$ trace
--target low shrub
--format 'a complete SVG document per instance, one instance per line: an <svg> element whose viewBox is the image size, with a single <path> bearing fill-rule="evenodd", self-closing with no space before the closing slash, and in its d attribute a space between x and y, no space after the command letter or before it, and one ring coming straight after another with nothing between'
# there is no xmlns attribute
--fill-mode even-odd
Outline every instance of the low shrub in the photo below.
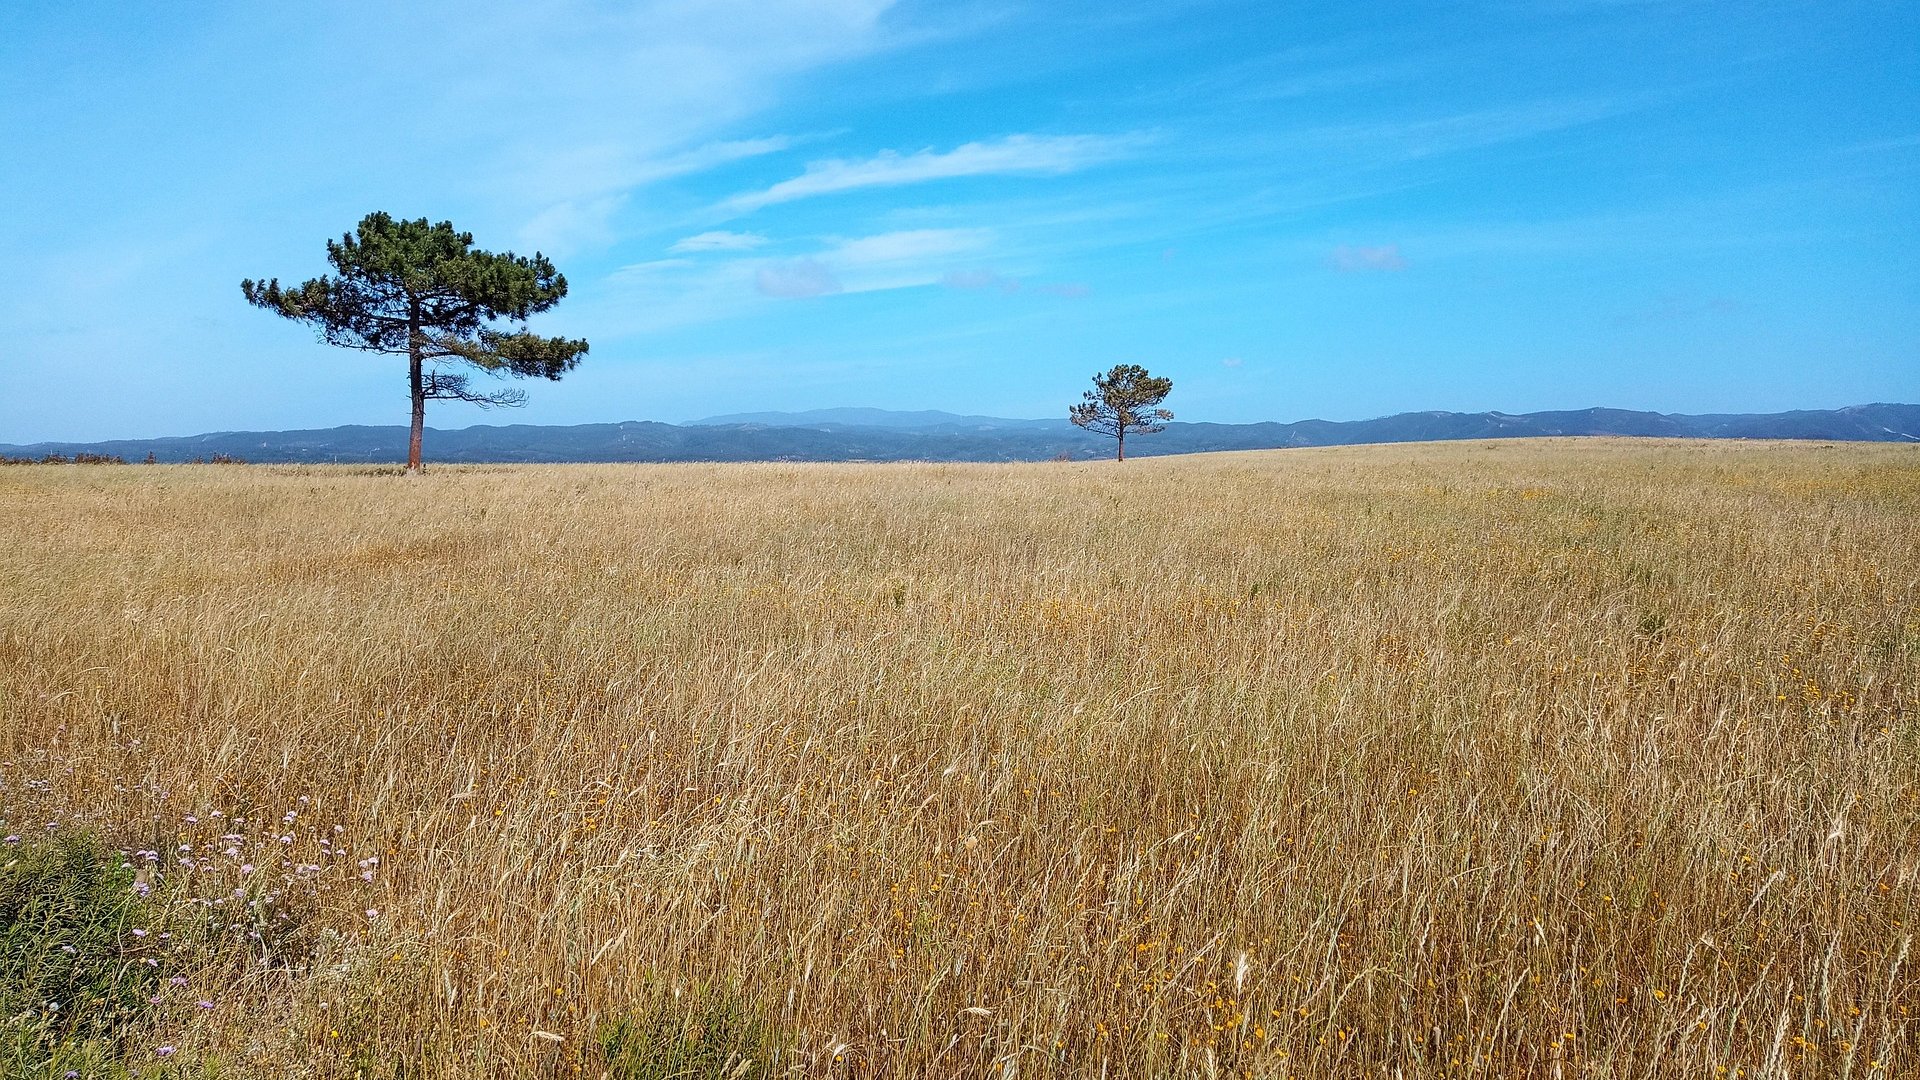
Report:
<svg viewBox="0 0 1920 1080"><path fill-rule="evenodd" d="M607 1076L617 1080L747 1080L772 1075L777 1046L772 1028L736 993L721 988L703 987L684 992L661 991L631 1012L601 1025L597 1039L607 1064Z"/></svg>
<svg viewBox="0 0 1920 1080"><path fill-rule="evenodd" d="M0 860L0 1066L8 1076L111 1075L120 1050L147 1021L161 979L169 936L163 928L164 910L149 900L135 870L90 834L68 834L24 841L9 835Z"/></svg>
<svg viewBox="0 0 1920 1080"><path fill-rule="evenodd" d="M70 458L65 454L57 452L49 453L38 459L24 457L18 458L0 455L0 465L20 465L43 464L61 465L68 464L106 464L125 465L125 461L121 456L80 451Z"/></svg>

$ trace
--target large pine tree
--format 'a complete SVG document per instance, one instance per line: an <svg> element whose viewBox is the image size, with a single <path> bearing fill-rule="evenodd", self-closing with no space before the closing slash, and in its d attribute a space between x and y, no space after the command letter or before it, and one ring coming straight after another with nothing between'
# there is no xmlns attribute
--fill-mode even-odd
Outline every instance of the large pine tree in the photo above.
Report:
<svg viewBox="0 0 1920 1080"><path fill-rule="evenodd" d="M491 375L534 376L557 380L589 350L587 341L534 335L524 325L528 316L550 309L567 294L567 281L543 255L523 256L474 250L472 234L455 231L450 221L430 225L427 219L396 220L382 211L364 216L355 232L327 244L327 259L338 272L283 289L277 280L241 282L245 298L252 304L315 327L326 343L359 350L408 355L412 412L407 471L419 473L426 400L459 400L487 407L523 405L526 393L516 388L476 390L462 365Z"/></svg>

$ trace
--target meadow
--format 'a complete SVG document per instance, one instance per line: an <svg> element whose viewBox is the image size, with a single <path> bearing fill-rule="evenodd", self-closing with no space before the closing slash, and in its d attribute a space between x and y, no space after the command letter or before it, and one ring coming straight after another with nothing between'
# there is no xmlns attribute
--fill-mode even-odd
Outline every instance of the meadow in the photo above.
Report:
<svg viewBox="0 0 1920 1080"><path fill-rule="evenodd" d="M0 470L0 821L17 878L67 838L92 838L115 897L98 923L107 979L142 978L119 1020L65 1036L41 1003L5 1018L14 1071L120 1076L1920 1077L1920 447L1592 440L1382 446L1034 465L699 465L443 467L416 478L349 467L29 466Z"/></svg>

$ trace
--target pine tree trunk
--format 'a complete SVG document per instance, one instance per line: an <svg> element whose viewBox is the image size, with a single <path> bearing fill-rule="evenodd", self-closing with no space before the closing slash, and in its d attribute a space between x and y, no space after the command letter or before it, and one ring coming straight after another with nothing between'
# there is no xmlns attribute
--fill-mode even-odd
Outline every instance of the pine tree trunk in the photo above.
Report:
<svg viewBox="0 0 1920 1080"><path fill-rule="evenodd" d="M1116 436L1117 441L1116 454L1116 461L1124 461L1124 428Z"/></svg>
<svg viewBox="0 0 1920 1080"><path fill-rule="evenodd" d="M410 318L409 337L411 416L411 423L407 470L408 475L415 475L423 472L421 457L424 424L425 390L423 379L422 362L418 341L418 314L417 306Z"/></svg>

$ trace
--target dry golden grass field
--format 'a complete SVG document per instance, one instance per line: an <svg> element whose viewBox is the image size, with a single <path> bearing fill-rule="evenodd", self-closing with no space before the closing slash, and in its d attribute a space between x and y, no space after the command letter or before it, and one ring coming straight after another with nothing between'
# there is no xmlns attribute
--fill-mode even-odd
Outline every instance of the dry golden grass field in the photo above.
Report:
<svg viewBox="0 0 1920 1080"><path fill-rule="evenodd" d="M68 835L95 835L146 899L115 931L114 955L157 972L139 1022L66 1057L112 1076L585 1076L1916 1077L1920 1061L1920 447L1587 440L1411 445L1036 465L723 465L444 467L414 479L357 467L32 466L0 470L0 823L20 855Z"/></svg>

